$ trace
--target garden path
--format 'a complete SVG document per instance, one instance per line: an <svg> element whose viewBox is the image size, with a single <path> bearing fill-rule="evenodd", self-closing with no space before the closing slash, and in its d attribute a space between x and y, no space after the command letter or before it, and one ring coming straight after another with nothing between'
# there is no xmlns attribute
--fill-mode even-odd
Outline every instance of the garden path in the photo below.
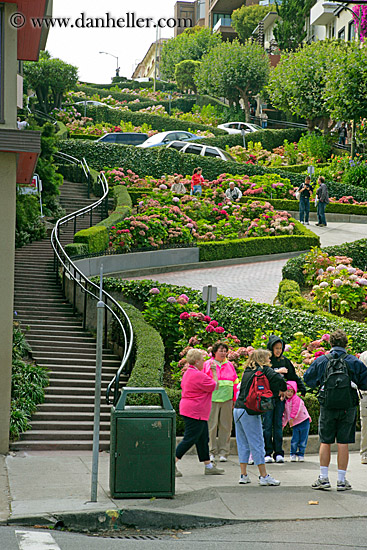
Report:
<svg viewBox="0 0 367 550"><path fill-rule="evenodd" d="M200 290L204 286L210 284L218 288L218 293L227 296L245 299L252 299L257 302L272 303L277 293L278 287L282 277L282 269L287 260L272 260L269 255L269 261L257 262L212 268L207 268L164 273L132 278L137 279L145 279L149 278L161 283L167 283L187 286ZM317 227L311 222L310 229L320 236L322 247L336 245L367 237L367 224L330 222L327 227Z"/></svg>

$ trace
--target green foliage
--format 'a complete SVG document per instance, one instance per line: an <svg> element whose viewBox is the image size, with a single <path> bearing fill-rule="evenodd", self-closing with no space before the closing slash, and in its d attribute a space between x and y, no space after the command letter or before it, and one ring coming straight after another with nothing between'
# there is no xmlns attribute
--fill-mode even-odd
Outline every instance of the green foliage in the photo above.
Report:
<svg viewBox="0 0 367 550"><path fill-rule="evenodd" d="M41 142L41 153L36 166L36 173L38 173L42 182L43 189L42 194L42 198L45 206L48 207L48 202L53 200L54 197L59 194L59 187L63 181L62 175L57 172L53 155L58 151L57 140L55 133L55 127L51 123L47 123L42 127Z"/></svg>
<svg viewBox="0 0 367 550"><path fill-rule="evenodd" d="M79 243L87 245L88 249L88 253L92 254L103 251L108 247L108 232L106 227L102 226L95 226L88 229L81 230L74 235L74 243Z"/></svg>
<svg viewBox="0 0 367 550"><path fill-rule="evenodd" d="M249 99L259 93L268 81L270 68L268 58L262 47L257 44L248 42L243 45L237 40L223 42L210 50L204 57L195 78L200 93L208 93L218 97L224 97L232 103L238 103L240 98L243 100L247 120L249 120Z"/></svg>
<svg viewBox="0 0 367 550"><path fill-rule="evenodd" d="M262 147L270 151L277 147L283 145L284 140L288 140L290 142L297 142L305 132L305 130L300 128L290 128L288 129L271 129L261 130L247 134L246 139L247 144L251 142L261 143ZM227 147L242 146L243 144L243 139L241 134L228 134L224 136L217 136L213 138L206 138L200 139L200 143L219 147L223 149Z"/></svg>
<svg viewBox="0 0 367 550"><path fill-rule="evenodd" d="M304 311L317 312L322 313L318 309L316 304L309 301L302 297L300 289L299 284L293 280L283 279L279 285L278 293L277 298L281 304L288 308L293 309L298 309Z"/></svg>
<svg viewBox="0 0 367 550"><path fill-rule="evenodd" d="M98 226L103 226L109 229L110 228L123 221L127 217L131 215L132 201L128 192L125 185L118 185L112 188L112 192L114 200L114 211L107 218L95 225Z"/></svg>
<svg viewBox="0 0 367 550"><path fill-rule="evenodd" d="M12 373L11 396L10 425L10 440L18 439L19 434L31 428L29 423L31 414L35 411L37 404L44 402L44 389L48 384L48 375L46 369L30 362L29 357L31 349L18 323L14 322L13 327Z"/></svg>
<svg viewBox="0 0 367 550"><path fill-rule="evenodd" d="M331 147L331 141L322 135L314 133L310 133L302 136L299 141L298 146L299 151L306 153L309 158L313 158L317 162L324 162L330 158L332 150Z"/></svg>
<svg viewBox="0 0 367 550"><path fill-rule="evenodd" d="M351 185L360 187L367 190L367 164L357 164L353 166L346 171L343 176L342 181L345 184L349 187Z"/></svg>
<svg viewBox="0 0 367 550"><path fill-rule="evenodd" d="M57 58L51 59L47 52L41 52L39 61L26 61L24 64L24 72L29 87L35 90L39 104L40 110L47 114L51 112L54 108L61 108L64 93L70 89L76 84L78 76L77 67L68 64Z"/></svg>
<svg viewBox="0 0 367 550"><path fill-rule="evenodd" d="M232 22L232 26L236 31L241 41L244 41L251 38L252 33L259 23L273 8L271 5L267 6L255 5L248 6L244 5L233 11L231 16Z"/></svg>
<svg viewBox="0 0 367 550"><path fill-rule="evenodd" d="M340 245L333 246L322 248L322 252L326 253L331 256L346 256L352 258L353 267L364 270L366 266L367 250L367 239L361 239L351 243L347 243ZM282 273L283 279L291 279L298 282L300 286L305 286L305 277L303 271L303 267L305 262L306 254L303 254L297 257L289 259L283 268Z"/></svg>
<svg viewBox="0 0 367 550"><path fill-rule="evenodd" d="M162 131L177 130L195 131L199 130L203 131L208 130L216 135L226 135L225 131L211 126L190 122L183 121L167 116L163 117L158 115L128 111L123 111L111 109L107 107L91 107L87 107L87 116L92 118L95 123L106 122L116 125L119 125L121 121L132 123L134 127L141 126L145 124L149 125L153 130ZM172 102L171 108L180 108L177 100L175 104ZM190 102L190 108L184 110L186 112L191 110L194 103Z"/></svg>
<svg viewBox="0 0 367 550"><path fill-rule="evenodd" d="M64 248L67 255L71 258L75 256L80 256L89 254L88 253L88 246L87 244L77 243L69 243L71 244L67 244Z"/></svg>
<svg viewBox="0 0 367 550"><path fill-rule="evenodd" d="M272 254L308 249L316 243L319 242L319 238L309 230L304 228L304 235L294 235L267 237L260 237L209 242L198 242L200 253L200 261L211 261L223 259L234 258Z"/></svg>
<svg viewBox="0 0 367 550"><path fill-rule="evenodd" d="M200 60L204 54L205 54L221 42L221 38L220 34L213 34L210 28L195 27L186 30L175 38L171 39L164 43L161 54L160 69L163 78L167 80L173 80L175 72L175 68L177 64L184 60Z"/></svg>
<svg viewBox="0 0 367 550"><path fill-rule="evenodd" d="M40 216L40 206L38 197L34 196L35 195L21 194L17 193L16 202L16 217L15 240L15 247L18 248L24 246L30 242L44 238L46 235L46 231L45 226L42 222Z"/></svg>
<svg viewBox="0 0 367 550"><path fill-rule="evenodd" d="M315 4L316 0L276 0L276 10L279 16L279 17L274 28L274 36L280 49L283 50L294 50L300 46L307 34L304 29L305 25L305 17L309 14L311 7Z"/></svg>
<svg viewBox="0 0 367 550"><path fill-rule="evenodd" d="M329 116L330 107L325 97L325 88L330 68L338 54L338 41L325 40L306 45L294 52L288 51L282 54L281 61L271 72L270 81L267 88L272 104L276 107L306 119L310 128L313 129L316 124L321 126Z"/></svg>
<svg viewBox="0 0 367 550"><path fill-rule="evenodd" d="M340 42L338 50L338 55L334 60L328 72L325 93L325 99L328 103L331 115L338 120L349 120L353 119L358 120L366 115L367 107L367 51L366 47L361 47L360 43L352 41L344 42Z"/></svg>
<svg viewBox="0 0 367 550"><path fill-rule="evenodd" d="M175 66L175 79L178 86L182 91L188 91L192 90L195 94L197 89L194 77L196 72L200 66L200 61L196 61L188 59L180 62Z"/></svg>

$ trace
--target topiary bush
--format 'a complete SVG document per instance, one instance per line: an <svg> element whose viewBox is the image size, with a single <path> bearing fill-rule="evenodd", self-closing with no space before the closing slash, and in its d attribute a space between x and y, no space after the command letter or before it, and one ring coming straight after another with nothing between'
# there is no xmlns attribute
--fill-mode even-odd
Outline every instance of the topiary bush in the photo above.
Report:
<svg viewBox="0 0 367 550"><path fill-rule="evenodd" d="M108 246L109 239L108 234L107 228L103 226L95 226L88 229L84 229L78 232L74 236L74 243L79 243L87 245L89 254L97 253L105 250Z"/></svg>
<svg viewBox="0 0 367 550"><path fill-rule="evenodd" d="M353 266L360 269L365 270L367 263L367 239L361 239L350 243L322 248L322 251L332 256L344 256L351 257ZM305 253L297 257L289 259L283 268L282 273L283 279L291 279L299 283L300 286L305 286L305 281L303 271L303 267L305 260Z"/></svg>
<svg viewBox="0 0 367 550"><path fill-rule="evenodd" d="M266 129L248 133L245 136L246 143L252 142L255 143L260 142L263 148L271 151L275 148L283 144L284 140L288 140L290 142L297 142L307 130L300 128L291 128L287 129ZM204 143L208 145L220 147L224 149L227 147L233 147L238 145L243 146L243 138L241 134L227 134L224 136L218 136L214 138L204 138L200 140L200 143Z"/></svg>

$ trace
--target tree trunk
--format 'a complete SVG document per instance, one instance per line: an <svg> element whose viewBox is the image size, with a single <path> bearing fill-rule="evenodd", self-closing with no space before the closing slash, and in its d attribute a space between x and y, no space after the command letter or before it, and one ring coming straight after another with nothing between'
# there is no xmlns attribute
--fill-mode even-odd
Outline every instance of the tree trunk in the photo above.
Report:
<svg viewBox="0 0 367 550"><path fill-rule="evenodd" d="M245 113L245 120L246 122L250 122L250 112L249 99L248 95L245 91L241 90L239 90L240 95L243 101Z"/></svg>

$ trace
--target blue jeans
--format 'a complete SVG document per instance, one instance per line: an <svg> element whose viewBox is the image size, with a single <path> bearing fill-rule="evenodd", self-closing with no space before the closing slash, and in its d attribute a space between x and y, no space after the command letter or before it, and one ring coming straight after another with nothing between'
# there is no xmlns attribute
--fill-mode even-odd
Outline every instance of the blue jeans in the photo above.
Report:
<svg viewBox="0 0 367 550"><path fill-rule="evenodd" d="M201 185L194 185L193 189L191 190L190 195L201 195L202 193L202 189Z"/></svg>
<svg viewBox="0 0 367 550"><path fill-rule="evenodd" d="M282 448L283 439L282 418L285 406L285 402L280 400L279 398L274 398L274 409L265 413L263 416L263 431L265 446L265 456L274 456L274 458L279 455L284 456L284 452Z"/></svg>
<svg viewBox="0 0 367 550"><path fill-rule="evenodd" d="M261 421L261 415L248 415L245 409L235 408L233 412L239 461L241 463L248 463L250 455L251 454L256 465L265 463L264 442Z"/></svg>
<svg viewBox="0 0 367 550"><path fill-rule="evenodd" d="M326 225L326 219L325 215L326 203L320 201L317 203L317 207L318 223L321 224Z"/></svg>
<svg viewBox="0 0 367 550"><path fill-rule="evenodd" d="M309 222L310 203L308 195L307 197L302 194L301 195L299 205L299 217L301 222Z"/></svg>
<svg viewBox="0 0 367 550"><path fill-rule="evenodd" d="M308 418L301 423L293 427L293 430L291 442L291 446L290 455L297 455L303 457L305 453L306 445L307 447L308 438L310 427L310 422Z"/></svg>

